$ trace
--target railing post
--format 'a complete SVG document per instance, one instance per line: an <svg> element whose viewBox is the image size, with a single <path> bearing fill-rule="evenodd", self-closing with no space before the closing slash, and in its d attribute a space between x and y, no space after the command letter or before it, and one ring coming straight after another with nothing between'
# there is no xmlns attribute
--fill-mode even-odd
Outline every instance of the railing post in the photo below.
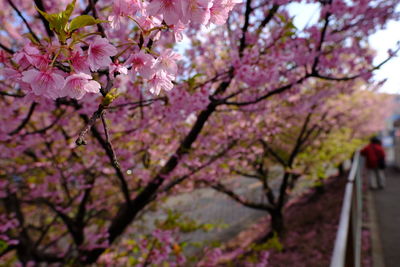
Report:
<svg viewBox="0 0 400 267"><path fill-rule="evenodd" d="M336 236L335 245L331 261L330 267L360 267L361 259L361 238L362 216L362 189L360 155L358 151L354 156L350 172L346 186L342 207L338 231Z"/></svg>
<svg viewBox="0 0 400 267"><path fill-rule="evenodd" d="M362 222L362 186L361 167L360 160L357 162L358 166L355 180L356 188L355 186L356 192L355 190L356 202L356 210L354 211L356 215L355 228L355 243L354 241L355 249L355 255L354 253L355 261L354 266L356 267L360 267L361 265L361 250Z"/></svg>

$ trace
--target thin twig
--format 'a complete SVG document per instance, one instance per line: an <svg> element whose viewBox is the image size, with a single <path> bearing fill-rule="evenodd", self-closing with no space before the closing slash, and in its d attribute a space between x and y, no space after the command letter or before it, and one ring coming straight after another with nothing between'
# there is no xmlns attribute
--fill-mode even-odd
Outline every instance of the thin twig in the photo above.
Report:
<svg viewBox="0 0 400 267"><path fill-rule="evenodd" d="M45 18L43 15L38 12L39 18L40 18L42 22L45 27L47 33L49 37L53 37L54 36L54 32L50 29L49 23ZM44 5L42 0L34 0L35 3L38 8L43 11L46 12Z"/></svg>
<svg viewBox="0 0 400 267"><path fill-rule="evenodd" d="M111 163L114 168L117 172L117 176L119 179L121 183L121 188L125 199L127 203L130 203L130 198L129 187L123 174L123 172L119 163L115 152L111 142L110 139L108 128L105 118L105 111L103 111L100 115L104 130L106 138L105 143L105 148L108 155L111 161Z"/></svg>
<svg viewBox="0 0 400 267"><path fill-rule="evenodd" d="M85 145L87 144L86 140L85 139L84 140L85 136L90 129L96 122L101 116L101 115L104 111L104 106L101 104L100 103L98 110L94 112L92 116L88 121L84 127L81 131L78 138L77 138L75 142L77 146Z"/></svg>
<svg viewBox="0 0 400 267"><path fill-rule="evenodd" d="M32 116L37 105L36 101L35 103L34 101L31 105L27 115L25 118L17 128L9 133L11 136L16 134L22 130L27 124Z"/></svg>
<svg viewBox="0 0 400 267"><path fill-rule="evenodd" d="M92 5L89 0L89 3L82 13L80 14L84 15L89 13L92 9ZM96 4L98 1L99 0L94 0L94 4Z"/></svg>
<svg viewBox="0 0 400 267"><path fill-rule="evenodd" d="M44 134L49 130L54 127L66 112L66 110L62 110L61 112L51 124L43 128L29 132L27 132L22 136L25 136L35 134Z"/></svg>
<svg viewBox="0 0 400 267"><path fill-rule="evenodd" d="M3 91L0 91L0 95L14 97L21 98L25 96L24 94L16 94Z"/></svg>
<svg viewBox="0 0 400 267"><path fill-rule="evenodd" d="M5 44L0 43L0 47L4 50L10 54L14 54L15 52L11 49L4 45Z"/></svg>
<svg viewBox="0 0 400 267"><path fill-rule="evenodd" d="M14 10L23 21L26 26L33 37L37 42L40 42L40 40L36 34L34 32L25 18L21 12L15 5L11 0L8 0L8 2Z"/></svg>
<svg viewBox="0 0 400 267"><path fill-rule="evenodd" d="M159 191L163 193L170 191L175 185L182 183L185 180L190 177L194 174L198 172L207 167L223 156L229 151L237 144L237 140L234 140L224 149L220 152L214 155L206 162L200 166L196 168L195 168L188 173L178 178L171 182L162 189Z"/></svg>
<svg viewBox="0 0 400 267"><path fill-rule="evenodd" d="M94 18L98 19L97 11L96 9L96 5L97 1L91 0L89 0L89 2L92 12ZM104 28L101 24L102 23L98 23L97 26L98 30L101 34L104 39L106 36Z"/></svg>
<svg viewBox="0 0 400 267"><path fill-rule="evenodd" d="M252 0L247 0L246 5L245 17L244 22L242 29L242 35L240 41L239 52L241 58L244 50L246 46L246 35L248 28L250 24L250 16L252 11L251 4Z"/></svg>

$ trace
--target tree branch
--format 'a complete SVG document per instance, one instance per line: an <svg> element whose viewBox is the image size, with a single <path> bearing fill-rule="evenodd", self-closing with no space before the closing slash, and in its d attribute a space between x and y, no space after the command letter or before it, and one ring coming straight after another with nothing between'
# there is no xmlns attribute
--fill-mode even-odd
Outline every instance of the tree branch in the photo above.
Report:
<svg viewBox="0 0 400 267"><path fill-rule="evenodd" d="M14 54L15 52L11 49L4 45L5 44L0 43L0 47L4 50L10 54Z"/></svg>
<svg viewBox="0 0 400 267"><path fill-rule="evenodd" d="M327 30L329 23L329 19L331 15L332 14L328 12L325 17L325 21L324 25L322 29L321 35L317 48L318 55L315 57L311 70L312 73L316 73L317 71L317 65L318 67L320 53L322 49L323 43L324 42L327 31Z"/></svg>
<svg viewBox="0 0 400 267"><path fill-rule="evenodd" d="M25 136L35 134L44 134L49 130L54 127L66 112L65 110L62 110L59 116L57 116L55 120L49 125L43 128L30 132L26 132L23 136Z"/></svg>
<svg viewBox="0 0 400 267"><path fill-rule="evenodd" d="M110 140L109 133L107 125L105 118L105 114L104 112L101 114L101 118L106 138L106 140L107 152L111 161L113 167L117 170L119 174L117 175L120 181L121 185L121 189L123 193L126 202L130 202L130 198L129 187L124 176L119 163L115 152L114 149Z"/></svg>
<svg viewBox="0 0 400 267"><path fill-rule="evenodd" d="M97 1L93 0L89 0L90 9L91 9L93 16L96 19L98 19L97 11L96 9L96 5ZM98 30L101 34L104 39L106 36L104 28L101 24L102 23L97 23L97 28Z"/></svg>
<svg viewBox="0 0 400 267"><path fill-rule="evenodd" d="M273 209L273 206L271 205L260 203L255 203L248 200L246 200L242 197L238 195L233 191L229 189L222 184L217 182L215 183L211 183L207 181L204 182L207 184L217 191L222 193L228 196L233 200L244 206L255 209L259 210L268 211Z"/></svg>
<svg viewBox="0 0 400 267"><path fill-rule="evenodd" d="M98 108L89 119L86 120L87 117L86 114L84 120L86 123L83 129L81 130L79 135L75 142L77 146L86 145L87 143L85 137L87 133L95 124L97 120L101 117L103 112L104 112L105 108L101 103ZM82 115L84 114L80 114L83 119Z"/></svg>
<svg viewBox="0 0 400 267"><path fill-rule="evenodd" d="M245 13L244 24L242 28L242 35L240 41L239 52L240 58L242 55L246 45L246 33L249 26L250 16L250 15L252 11L251 4L252 0L247 0L246 5L246 9Z"/></svg>
<svg viewBox="0 0 400 267"><path fill-rule="evenodd" d="M241 102L234 102L224 101L225 106L226 105L243 106L254 104L255 104L272 96L283 92L289 89L295 85L301 83L309 77L310 77L310 75L306 75L294 82L275 89L269 92L264 95L257 98L253 100Z"/></svg>
<svg viewBox="0 0 400 267"><path fill-rule="evenodd" d="M14 97L18 98L22 98L26 95L22 94L16 94L3 91L0 91L0 95Z"/></svg>
<svg viewBox="0 0 400 267"><path fill-rule="evenodd" d="M161 190L159 191L164 193L167 192L172 189L175 185L179 184L189 177L210 165L218 159L220 158L236 145L237 141L235 140L230 143L227 147L220 152L215 155L214 155L205 163L189 172L188 174L184 175L177 179L171 182L167 185Z"/></svg>
<svg viewBox="0 0 400 267"><path fill-rule="evenodd" d="M98 1L99 0L94 0L93 5L90 0L89 3L82 13L80 14L83 15L88 14L92 9L94 3L95 5Z"/></svg>
<svg viewBox="0 0 400 267"><path fill-rule="evenodd" d="M266 151L272 155L282 166L287 166L287 164L284 159L277 154L263 139L260 139L260 143L261 143L265 151Z"/></svg>
<svg viewBox="0 0 400 267"><path fill-rule="evenodd" d="M27 115L18 127L14 130L8 134L12 136L20 132L27 124L30 120L32 116L37 105L36 101L35 103L34 101L31 105Z"/></svg>
<svg viewBox="0 0 400 267"><path fill-rule="evenodd" d="M128 185L126 181L125 176L120 166L118 161L114 150L110 142L104 139L100 133L97 129L94 124L95 119L91 118L90 120L87 115L83 114L79 114L86 124L86 126L91 125L89 128L85 127L86 133L90 129L94 137L105 151L114 169L121 184L121 189L124 196L126 202L129 203L130 201L130 197ZM101 116L104 110L99 111L99 110L95 112L96 119ZM106 136L108 136L108 129L106 128L104 129L107 130ZM78 143L79 137L77 141Z"/></svg>
<svg viewBox="0 0 400 267"><path fill-rule="evenodd" d="M25 18L21 12L15 5L12 1L13 0L7 0L8 2L14 10L22 20L28 29L32 36L36 41L40 43L40 39L38 37L34 32Z"/></svg>
<svg viewBox="0 0 400 267"><path fill-rule="evenodd" d="M271 9L268 14L260 24L257 30L258 35L262 30L271 20L278 10L279 9L279 5L275 3Z"/></svg>
<svg viewBox="0 0 400 267"><path fill-rule="evenodd" d="M54 37L54 33L50 28L48 21L45 19L43 15L38 12L38 15L42 22L49 37ZM38 8L43 11L46 12L44 5L42 1L43 0L34 0L35 3Z"/></svg>

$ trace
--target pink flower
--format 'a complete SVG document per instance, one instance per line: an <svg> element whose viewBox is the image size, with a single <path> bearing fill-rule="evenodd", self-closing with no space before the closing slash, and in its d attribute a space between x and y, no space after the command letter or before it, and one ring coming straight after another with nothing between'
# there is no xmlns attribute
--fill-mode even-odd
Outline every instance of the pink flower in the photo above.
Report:
<svg viewBox="0 0 400 267"><path fill-rule="evenodd" d="M30 55L29 59L31 64L37 68L40 69L46 68L50 63L49 55L47 54L33 54L35 55Z"/></svg>
<svg viewBox="0 0 400 267"><path fill-rule="evenodd" d="M8 79L14 81L19 81L21 79L22 75L20 72L12 68L5 68L1 70L1 75L2 75Z"/></svg>
<svg viewBox="0 0 400 267"><path fill-rule="evenodd" d="M20 67L24 69L31 65L33 60L32 57L34 55L40 55L40 51L34 46L32 44L28 43L29 44L26 44L21 52L18 52L14 54L12 59L18 64L20 65Z"/></svg>
<svg viewBox="0 0 400 267"><path fill-rule="evenodd" d="M8 59L8 54L2 50L0 52L0 63L2 63L6 65L8 65L9 60Z"/></svg>
<svg viewBox="0 0 400 267"><path fill-rule="evenodd" d="M80 73L80 72L88 74L92 73L90 71L88 60L88 57L84 55L84 54L81 48L77 47L74 51L72 51L70 58L69 58L72 64L72 66L75 72Z"/></svg>
<svg viewBox="0 0 400 267"><path fill-rule="evenodd" d="M142 9L142 4L141 0L115 0L113 4L113 15L109 16L108 18L111 22L111 27L114 29L118 29L120 28L121 20L122 17L133 15L138 11Z"/></svg>
<svg viewBox="0 0 400 267"><path fill-rule="evenodd" d="M185 19L187 19L183 22L187 23L189 20L194 23L199 24L207 24L210 18L210 9L213 3L213 0L188 0L183 2L184 4L184 11Z"/></svg>
<svg viewBox="0 0 400 267"><path fill-rule="evenodd" d="M61 89L64 87L65 81L64 77L60 75L55 73L54 69L41 70L39 71L35 69L31 69L22 73L22 80L30 85L34 94L37 95L41 95L53 99L55 99L61 96Z"/></svg>
<svg viewBox="0 0 400 267"><path fill-rule="evenodd" d="M177 73L178 68L176 62L177 61L181 58L179 54L175 53L172 49L165 49L161 54L156 60L154 67L157 71L162 70L175 77Z"/></svg>
<svg viewBox="0 0 400 267"><path fill-rule="evenodd" d="M154 75L155 71L153 68L154 62L155 64L155 59L150 55L145 53L142 51L139 52L131 55L128 59L125 64L127 65L131 65L133 70L139 73L143 78L148 79L152 77Z"/></svg>
<svg viewBox="0 0 400 267"><path fill-rule="evenodd" d="M117 74L121 74L126 75L128 74L128 70L126 66L127 65L125 65L118 63L113 63L110 65L109 72L112 80L116 75Z"/></svg>
<svg viewBox="0 0 400 267"><path fill-rule="evenodd" d="M110 57L116 55L117 53L117 49L109 43L107 39L105 38L97 37L90 43L88 51L88 60L90 68L92 71L96 71L102 67L108 67L112 62Z"/></svg>
<svg viewBox="0 0 400 267"><path fill-rule="evenodd" d="M79 73L77 74L73 74L67 77L65 83L64 92L64 96L68 96L79 100L80 99L87 93L99 93L100 91L101 85L96 81L92 80L91 76L84 73Z"/></svg>
<svg viewBox="0 0 400 267"><path fill-rule="evenodd" d="M170 29L172 29L174 36L175 42L179 42L183 40L183 35L182 33L185 28L185 24L183 24L180 20L177 24L170 26Z"/></svg>
<svg viewBox="0 0 400 267"><path fill-rule="evenodd" d="M211 22L215 24L220 25L224 24L228 17L229 13L234 7L234 6L242 1L239 0L214 0L212 6L210 10L211 14L210 21Z"/></svg>
<svg viewBox="0 0 400 267"><path fill-rule="evenodd" d="M159 15L157 14L162 14L165 22L169 25L178 23L179 19L183 17L183 11L182 0L154 0L148 5L147 10L148 14L152 16Z"/></svg>
<svg viewBox="0 0 400 267"><path fill-rule="evenodd" d="M148 82L149 86L149 90L152 94L159 95L161 89L168 91L172 90L173 86L173 83L171 82L174 78L173 76L169 74L164 71L158 71Z"/></svg>
<svg viewBox="0 0 400 267"><path fill-rule="evenodd" d="M146 16L142 16L138 18L137 17L137 22L140 24L141 28L146 29L144 30L149 30L154 27L162 24L162 18L159 18L160 16L159 17L155 16L150 17Z"/></svg>

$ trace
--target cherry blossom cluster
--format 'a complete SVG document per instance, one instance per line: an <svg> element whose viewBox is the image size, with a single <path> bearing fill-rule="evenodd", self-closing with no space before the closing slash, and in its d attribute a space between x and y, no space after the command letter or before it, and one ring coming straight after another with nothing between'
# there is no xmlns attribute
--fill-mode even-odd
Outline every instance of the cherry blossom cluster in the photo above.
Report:
<svg viewBox="0 0 400 267"><path fill-rule="evenodd" d="M154 0L150 2L144 2L140 0L119 0L114 1L113 10L113 14L109 16L109 19L113 28L119 28L123 19L128 17L140 15L138 16L137 21L143 29L149 29L156 26L160 26L163 21L169 26L179 35L184 28L190 23L200 25L208 25L211 23L219 25L224 24L228 17L229 12L233 9L236 4L241 2L241 0Z"/></svg>
<svg viewBox="0 0 400 267"><path fill-rule="evenodd" d="M130 55L125 64L113 63L111 57L117 55L117 49L109 43L107 39L96 36L93 40L87 41L89 45L87 51L83 51L81 47L77 47L71 50L67 48L53 45L45 49L37 46L31 43L25 45L23 49L15 54L12 59L3 70L3 75L20 84L21 88L29 95L34 96L41 96L52 99L56 99L62 97L69 97L77 99L81 99L86 93L99 93L101 86L99 82L93 79L92 73L102 69L108 68L112 76L119 74L128 74L128 68L131 69L130 74L140 74L142 78L147 79L149 91L155 94L159 94L162 89L169 91L173 88L172 80L174 80L177 73L177 65L175 61L179 59L179 55L169 49L164 50L159 57L155 59L152 55L147 54L142 51ZM51 60L52 57L51 52L57 49L67 52L66 55L59 55L58 60L69 63L56 66L55 59ZM72 70L69 72L62 71L63 69L68 67ZM14 68L12 63L16 63L19 66Z"/></svg>
<svg viewBox="0 0 400 267"><path fill-rule="evenodd" d="M89 42L89 46L85 54L80 47L72 49L67 47L52 44L47 47L43 47L30 43L26 44L22 50L14 54L10 62L14 63L3 69L3 74L18 83L25 92L33 97L40 96L52 99L63 97L69 97L77 99L81 99L86 93L99 93L101 86L99 82L95 81L91 75L91 71L96 71L101 68L109 66L112 62L110 57L116 55L117 51L105 38L97 37ZM70 73L62 70L67 67L71 68ZM63 62L69 62L69 64L63 64ZM17 65L17 67L12 66Z"/></svg>
<svg viewBox="0 0 400 267"><path fill-rule="evenodd" d="M159 53L143 49L133 49L130 55L121 60L116 47L110 43L108 39L99 36L91 37L95 32L84 35L88 38L76 36L71 39L66 37L68 43L54 41L46 45L36 42L29 42L9 60L3 58L2 62L6 67L1 71L4 76L17 83L30 98L44 97L50 99L65 97L80 99L87 93L99 93L102 87L99 81L94 78L93 73L100 71L108 71L111 78L120 75L131 75L133 81L139 73L150 93L158 95L162 90L169 91L173 88L173 81L176 77L178 70L176 62L180 59L179 55L170 49L165 49ZM122 19L127 18L131 19L140 27L142 36L149 36L150 32L162 29L169 29L173 31L177 40L182 40L182 31L191 23L197 25L222 24L226 21L228 14L239 0L198 0L184 1L156 0L149 2L145 2L138 0L119 0L114 2L112 14L108 17L112 30L120 27Z"/></svg>

